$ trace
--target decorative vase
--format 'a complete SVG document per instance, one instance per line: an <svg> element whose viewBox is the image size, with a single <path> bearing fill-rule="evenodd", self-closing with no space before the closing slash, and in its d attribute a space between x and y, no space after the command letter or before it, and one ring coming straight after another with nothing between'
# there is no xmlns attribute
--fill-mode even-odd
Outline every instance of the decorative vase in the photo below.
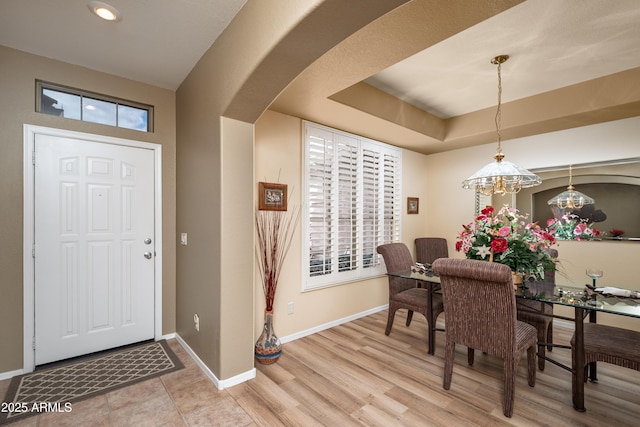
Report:
<svg viewBox="0 0 640 427"><path fill-rule="evenodd" d="M514 286L518 286L522 285L523 281L522 275L515 272L512 272L512 278Z"/></svg>
<svg viewBox="0 0 640 427"><path fill-rule="evenodd" d="M265 317L263 330L255 345L255 356L258 361L263 364L268 364L275 363L279 358L282 352L282 346L279 339L274 332L272 322L273 311L265 311Z"/></svg>

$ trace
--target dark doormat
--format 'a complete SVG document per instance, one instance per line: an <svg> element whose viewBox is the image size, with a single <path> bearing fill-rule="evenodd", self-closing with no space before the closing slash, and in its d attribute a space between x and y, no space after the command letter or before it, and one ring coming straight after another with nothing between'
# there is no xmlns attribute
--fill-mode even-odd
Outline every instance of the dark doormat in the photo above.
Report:
<svg viewBox="0 0 640 427"><path fill-rule="evenodd" d="M183 365L164 340L113 350L59 364L35 370L34 372L12 378L10 385L0 407L0 425L43 412L69 412L72 408L72 403L136 383L183 368Z"/></svg>

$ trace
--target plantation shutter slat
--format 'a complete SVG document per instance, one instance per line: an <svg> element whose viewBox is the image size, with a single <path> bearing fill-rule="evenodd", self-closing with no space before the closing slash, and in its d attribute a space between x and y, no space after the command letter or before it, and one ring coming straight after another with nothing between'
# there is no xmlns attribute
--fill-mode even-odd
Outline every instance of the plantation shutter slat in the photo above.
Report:
<svg viewBox="0 0 640 427"><path fill-rule="evenodd" d="M338 284L375 276L385 272L375 248L381 244L400 240L401 212L400 182L401 170L401 150L381 143L311 123L305 122L305 172L304 176L305 186L304 244L308 244L308 252L304 251L303 262L309 266L303 277L303 289L311 289Z"/></svg>

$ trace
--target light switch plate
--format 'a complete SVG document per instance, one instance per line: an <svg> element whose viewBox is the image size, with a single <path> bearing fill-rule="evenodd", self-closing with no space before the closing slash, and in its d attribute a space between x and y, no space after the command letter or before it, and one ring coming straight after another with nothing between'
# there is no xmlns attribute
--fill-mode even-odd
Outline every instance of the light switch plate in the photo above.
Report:
<svg viewBox="0 0 640 427"><path fill-rule="evenodd" d="M180 244L186 246L187 244L187 233L181 233L180 238Z"/></svg>

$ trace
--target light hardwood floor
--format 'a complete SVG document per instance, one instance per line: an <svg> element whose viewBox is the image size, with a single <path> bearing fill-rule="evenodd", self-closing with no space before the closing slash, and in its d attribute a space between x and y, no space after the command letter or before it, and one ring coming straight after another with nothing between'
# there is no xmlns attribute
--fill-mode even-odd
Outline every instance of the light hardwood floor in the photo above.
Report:
<svg viewBox="0 0 640 427"><path fill-rule="evenodd" d="M466 348L458 345L451 389L447 391L442 388L444 333L438 331L435 356L428 355L425 339L427 326L423 316L415 315L411 327L404 327L406 312L399 312L390 336L384 336L387 312L383 311L286 344L281 359L274 365L257 365L257 378L222 391L216 390L176 341L169 342L187 366L183 370L76 404L72 414L46 414L17 422L11 426L88 426L101 425L124 426L194 425L209 426L415 426L634 426L640 423L640 372L599 363L599 383L587 383L585 388L587 413L579 413L571 407L571 375L566 371L548 362L544 372L538 372L536 386L532 388L526 383L526 364L523 358L518 372L514 413L512 419L502 416L502 360L476 352L475 364L470 368L466 362ZM557 325L554 340L568 343L572 330ZM569 364L570 350L554 349L551 356Z"/></svg>
<svg viewBox="0 0 640 427"><path fill-rule="evenodd" d="M510 419L503 416L501 404L502 388L502 361L476 351L475 364L470 368L466 362L466 347L457 346L452 385L447 392L442 386L444 343L444 333L438 331L435 356L428 355L426 349L426 321L418 314L409 328L404 326L406 312L397 316L390 336L385 336L386 311L384 311L287 344L278 365L260 367L257 380L245 383L228 390L254 419L261 425L351 425L388 426L392 425L445 426L547 425L552 426L631 426L640 424L640 372L599 363L599 382L586 384L585 414L575 411L572 406L570 373L548 362L544 372L538 372L536 386L529 387L526 380L526 360L521 360L517 381L514 416ZM555 341L568 343L573 330L555 327ZM570 350L556 348L552 353L553 357L570 365Z"/></svg>

